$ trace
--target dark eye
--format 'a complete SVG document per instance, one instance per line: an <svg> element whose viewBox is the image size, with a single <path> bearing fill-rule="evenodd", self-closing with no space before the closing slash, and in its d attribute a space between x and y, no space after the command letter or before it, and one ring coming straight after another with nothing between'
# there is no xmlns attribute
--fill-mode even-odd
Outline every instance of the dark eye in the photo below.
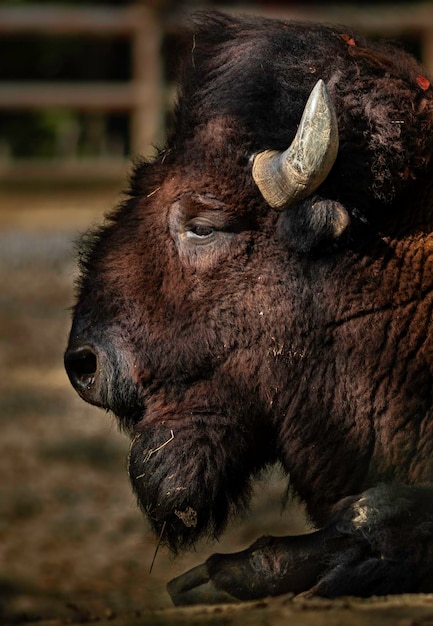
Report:
<svg viewBox="0 0 433 626"><path fill-rule="evenodd" d="M200 239L205 239L210 237L214 234L214 230L211 226L203 224L191 224L187 230L187 236Z"/></svg>

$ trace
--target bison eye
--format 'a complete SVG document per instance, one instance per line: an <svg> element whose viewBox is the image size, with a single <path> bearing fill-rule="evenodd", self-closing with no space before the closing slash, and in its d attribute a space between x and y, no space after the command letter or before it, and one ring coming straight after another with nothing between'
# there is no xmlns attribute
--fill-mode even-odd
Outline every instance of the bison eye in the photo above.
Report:
<svg viewBox="0 0 433 626"><path fill-rule="evenodd" d="M187 230L187 236L200 239L207 239L214 234L214 230L211 226L202 224L195 224L190 226Z"/></svg>
<svg viewBox="0 0 433 626"><path fill-rule="evenodd" d="M201 218L192 220L184 226L184 235L189 242L193 244L208 244L213 242L221 232L218 227L216 227L212 220L202 217Z"/></svg>
<svg viewBox="0 0 433 626"><path fill-rule="evenodd" d="M212 197L204 196L197 194L183 196L174 202L169 213L169 226L171 235L177 247L181 258L192 264L199 263L202 268L207 263L213 263L229 249L229 244L238 230L230 217L230 212L221 201Z"/></svg>

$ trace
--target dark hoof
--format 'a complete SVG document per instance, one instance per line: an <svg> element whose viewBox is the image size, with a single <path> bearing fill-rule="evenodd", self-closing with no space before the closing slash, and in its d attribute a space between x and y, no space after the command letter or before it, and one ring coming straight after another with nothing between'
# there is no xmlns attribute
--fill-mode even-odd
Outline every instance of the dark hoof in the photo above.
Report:
<svg viewBox="0 0 433 626"><path fill-rule="evenodd" d="M262 550L255 548L262 544L264 540L259 540L249 548L240 552L229 554L215 554L208 558L205 563L192 569L168 583L167 589L175 605L197 604L234 603L241 601L257 599L269 595L269 581L265 571ZM270 539L265 538L264 542L266 548Z"/></svg>
<svg viewBox="0 0 433 626"><path fill-rule="evenodd" d="M180 606L202 604L239 603L239 600L223 590L218 589L210 578L206 562L171 580L167 585L167 590L175 606Z"/></svg>
<svg viewBox="0 0 433 626"><path fill-rule="evenodd" d="M192 569L169 582L167 589L175 605L234 603L241 601L252 601L269 596L279 595L290 592L296 594L307 591L317 583L331 557L341 548L347 547L340 533L326 530L302 536L281 538L269 537L262 537L244 551L230 554L214 554L203 564Z"/></svg>

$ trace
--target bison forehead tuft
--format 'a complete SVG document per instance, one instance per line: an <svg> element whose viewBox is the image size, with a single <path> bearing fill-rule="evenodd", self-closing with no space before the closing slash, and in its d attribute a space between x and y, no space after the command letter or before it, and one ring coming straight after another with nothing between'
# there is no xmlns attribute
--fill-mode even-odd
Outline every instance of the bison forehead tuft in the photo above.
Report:
<svg viewBox="0 0 433 626"><path fill-rule="evenodd" d="M347 30L344 39L340 28L315 24L291 23L255 18L236 19L224 15L203 13L196 19L191 32L191 48L185 56L179 99L170 144L180 153L184 148L190 155L204 146L213 151L213 141L204 129L216 129L215 140L226 150L243 149L252 153L268 148L283 150L292 140L308 95L317 80L322 77L330 89L338 115L341 140L340 157L325 186L332 197L366 211L371 207L372 200L390 203L408 181L422 171L430 157L432 133L432 91L420 88L418 78L424 72L414 59L399 49L369 42ZM357 41L355 46L347 45L347 39ZM220 120L225 120L223 134Z"/></svg>

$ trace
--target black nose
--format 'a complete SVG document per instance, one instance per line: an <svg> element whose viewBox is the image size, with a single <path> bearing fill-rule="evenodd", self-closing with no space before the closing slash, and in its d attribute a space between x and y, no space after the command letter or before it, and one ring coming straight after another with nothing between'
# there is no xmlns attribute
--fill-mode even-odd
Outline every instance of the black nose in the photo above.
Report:
<svg viewBox="0 0 433 626"><path fill-rule="evenodd" d="M69 348L64 355L64 365L69 378L72 385L82 398L93 404L100 404L98 377L99 362L98 351L94 346L87 344L74 348Z"/></svg>

